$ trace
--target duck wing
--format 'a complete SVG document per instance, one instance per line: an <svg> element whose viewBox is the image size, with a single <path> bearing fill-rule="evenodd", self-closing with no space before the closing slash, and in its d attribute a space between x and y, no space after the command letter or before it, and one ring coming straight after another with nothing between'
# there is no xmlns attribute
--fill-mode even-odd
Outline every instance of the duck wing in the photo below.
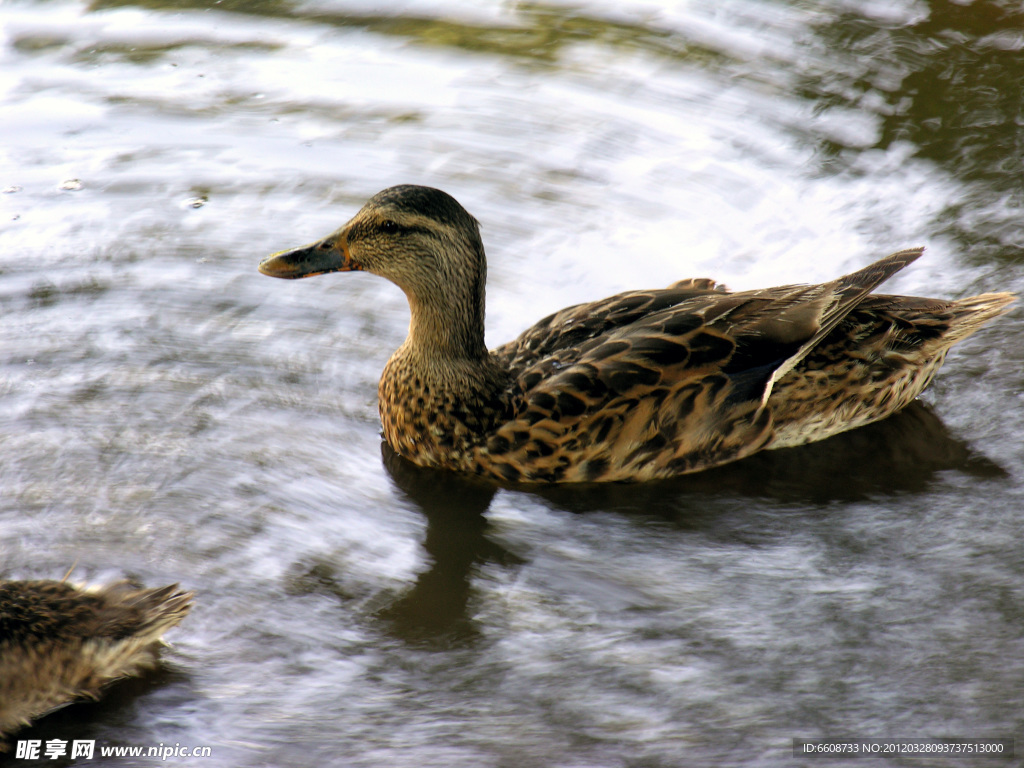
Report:
<svg viewBox="0 0 1024 768"><path fill-rule="evenodd" d="M495 353L506 355L514 378L508 421L495 430L481 449L494 471L509 480L573 481L626 479L641 480L695 471L750 455L771 439L772 414L765 406L775 382L799 363L875 286L920 256L923 248L898 252L838 280L814 286L787 286L730 294L710 285L621 294L599 302L571 307L547 318Z"/></svg>
<svg viewBox="0 0 1024 768"><path fill-rule="evenodd" d="M696 297L727 294L727 289L709 278L692 278L679 281L662 290L640 290L621 293L602 300L574 305L547 316L525 331L516 339L494 350L493 354L515 373L551 355L564 351L572 350L621 328L630 326L647 316L675 308Z"/></svg>

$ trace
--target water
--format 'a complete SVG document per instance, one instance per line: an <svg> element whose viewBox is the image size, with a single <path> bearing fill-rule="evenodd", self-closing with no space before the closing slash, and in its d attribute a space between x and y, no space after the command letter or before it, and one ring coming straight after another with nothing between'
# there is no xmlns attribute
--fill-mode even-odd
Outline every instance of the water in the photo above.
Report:
<svg viewBox="0 0 1024 768"><path fill-rule="evenodd" d="M481 221L490 259L488 342L496 346L551 310L618 291L707 274L738 289L830 278L900 247L927 244L927 256L888 284L889 291L944 296L1024 288L1021 253L1024 15L1007 2L748 2L515 4L306 2L50 2L0 6L0 314L0 577L15 578L135 579L151 586L178 581L198 593L195 612L174 632L160 673L114 686L102 703L74 705L42 721L21 738L95 739L99 745L208 745L214 756L179 763L209 766L791 766L793 737L1013 737L1023 750L1024 610L1021 312L1003 318L958 348L921 404L890 420L817 445L767 454L706 474L645 487L501 489L417 471L381 448L375 380L408 323L403 294L373 276L348 274L284 284L254 271L264 254L317 239L345 221L371 193L395 183L426 183L450 191ZM158 765L159 759L110 758L95 765Z"/></svg>

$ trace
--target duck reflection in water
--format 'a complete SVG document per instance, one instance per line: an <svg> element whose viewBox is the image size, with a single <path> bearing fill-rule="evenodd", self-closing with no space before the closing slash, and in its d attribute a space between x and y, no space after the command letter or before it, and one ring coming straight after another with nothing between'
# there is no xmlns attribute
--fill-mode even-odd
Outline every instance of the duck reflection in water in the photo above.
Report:
<svg viewBox="0 0 1024 768"><path fill-rule="evenodd" d="M514 567L525 562L489 537L485 514L498 488L539 499L547 507L575 513L601 511L659 517L683 531L697 532L712 539L740 542L784 537L801 524L798 516L817 516L823 504L924 491L944 472L955 471L983 479L1004 477L1007 472L951 434L929 406L919 400L887 420L808 446L763 453L732 465L680 478L647 484L599 483L556 486L501 484L443 470L420 467L396 454L386 442L382 442L382 461L397 489L424 514L428 525L424 545L431 563L409 590L378 613L393 634L406 640L471 641L475 635L469 611L474 570L482 562ZM743 513L732 516L709 510L708 498L738 498L742 503L730 506ZM770 514L786 521L750 517L767 502L773 502Z"/></svg>
<svg viewBox="0 0 1024 768"><path fill-rule="evenodd" d="M392 627L394 633L408 640L435 638L461 642L469 641L476 635L468 612L474 568L484 562L514 567L524 561L486 536L488 523L484 515L498 489L492 482L462 474L420 467L399 455L383 440L381 446L383 464L397 489L423 513L428 521L424 547L431 561L430 569L418 574L414 587L377 614Z"/></svg>

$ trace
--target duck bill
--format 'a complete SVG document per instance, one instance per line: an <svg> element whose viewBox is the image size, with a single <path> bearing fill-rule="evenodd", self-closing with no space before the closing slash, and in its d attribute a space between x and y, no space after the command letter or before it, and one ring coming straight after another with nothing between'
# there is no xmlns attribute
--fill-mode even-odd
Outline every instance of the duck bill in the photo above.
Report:
<svg viewBox="0 0 1024 768"><path fill-rule="evenodd" d="M294 279L342 271L357 271L363 268L353 261L343 239L336 240L328 239L302 247L273 254L265 258L259 265L258 269L262 274L283 279Z"/></svg>

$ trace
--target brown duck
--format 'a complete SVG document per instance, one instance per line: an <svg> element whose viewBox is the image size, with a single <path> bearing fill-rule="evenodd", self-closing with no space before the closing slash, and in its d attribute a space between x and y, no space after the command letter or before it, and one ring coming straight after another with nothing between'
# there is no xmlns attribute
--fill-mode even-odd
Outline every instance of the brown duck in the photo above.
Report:
<svg viewBox="0 0 1024 768"><path fill-rule="evenodd" d="M103 686L114 679L135 675L155 665L163 632L179 623L190 610L192 595L173 585L157 589L141 590L122 582L95 589L80 588L61 581L0 581L0 752L3 738L36 718L80 698L97 698Z"/></svg>
<svg viewBox="0 0 1024 768"><path fill-rule="evenodd" d="M418 464L525 482L640 481L688 473L740 459L758 451L800 445L882 419L910 403L931 380L950 347L1005 311L1015 296L998 292L955 300L869 294L876 286L921 255L922 247L900 251L847 276L819 285L793 285L733 293L707 279L683 280L661 290L633 291L564 309L538 322L516 339L490 352L484 345L485 256L477 221L448 194L431 188L403 184L378 193L342 228L314 244L268 256L258 267L264 275L297 278L338 271L367 271L391 280L405 292L412 312L408 337L386 364L377 392L384 436L397 453Z"/></svg>

